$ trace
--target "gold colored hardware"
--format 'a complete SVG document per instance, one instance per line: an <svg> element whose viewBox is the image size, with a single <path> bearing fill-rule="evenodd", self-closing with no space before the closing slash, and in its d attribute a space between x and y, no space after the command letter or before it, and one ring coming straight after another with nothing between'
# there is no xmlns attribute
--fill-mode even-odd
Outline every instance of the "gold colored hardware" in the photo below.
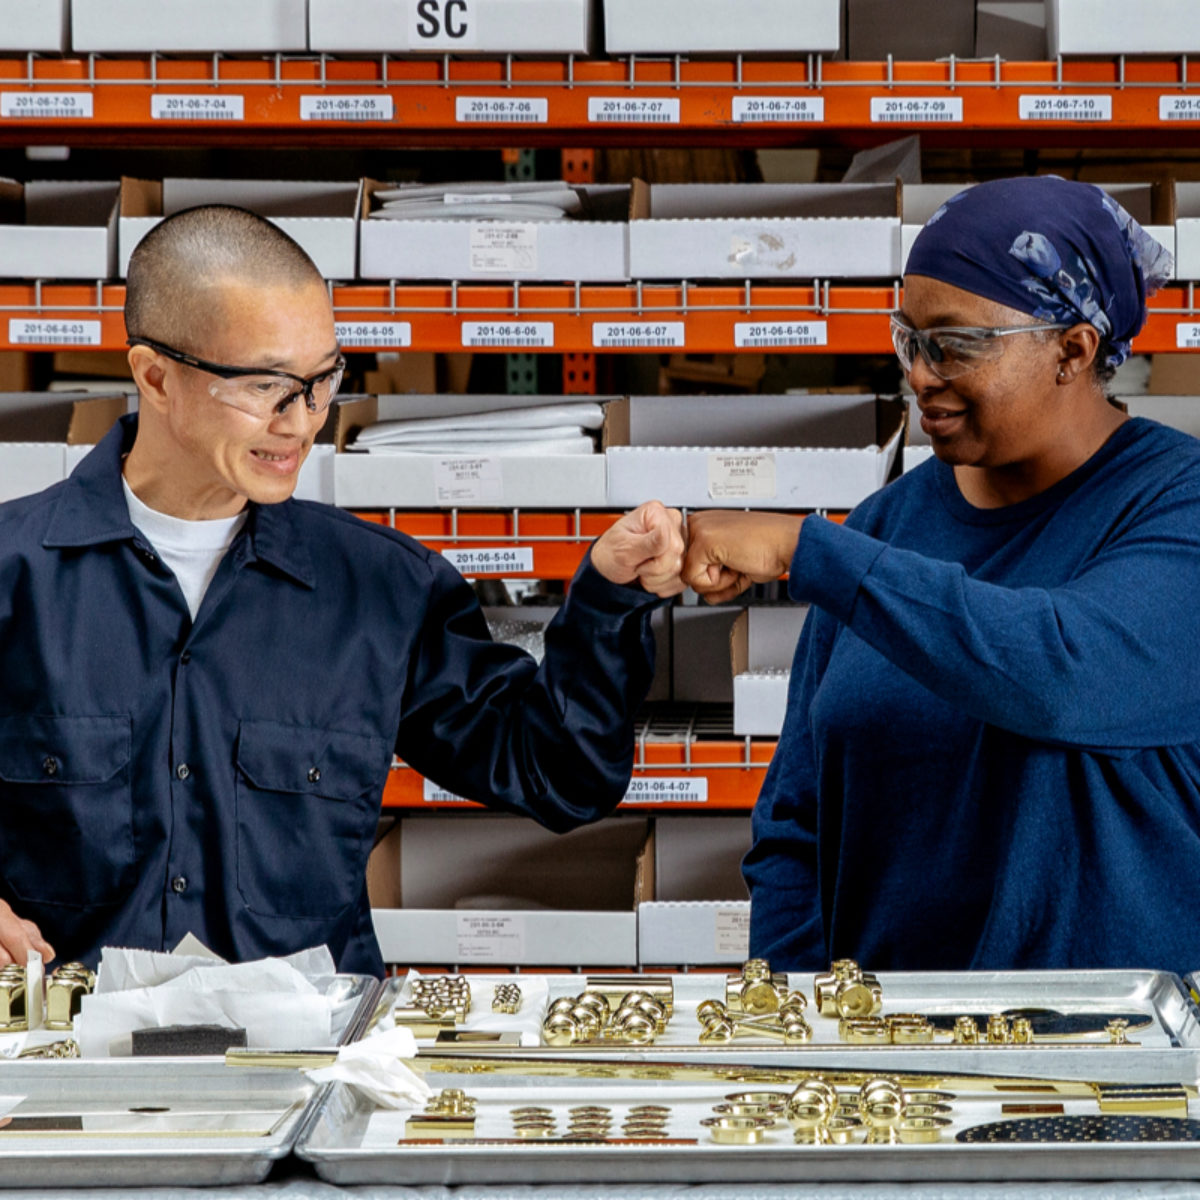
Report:
<svg viewBox="0 0 1200 1200"><path fill-rule="evenodd" d="M29 1026L27 1000L27 978L26 969L15 964L10 964L0 969L0 1032L16 1032L28 1030Z"/></svg>
<svg viewBox="0 0 1200 1200"><path fill-rule="evenodd" d="M522 1002L522 995L519 985L506 983L496 985L493 991L492 1006L492 1012L513 1015L519 1012Z"/></svg>
<svg viewBox="0 0 1200 1200"><path fill-rule="evenodd" d="M1009 1044L1012 1040L1012 1034L1008 1018L1004 1015L999 1013L988 1016L986 1039L989 1044Z"/></svg>
<svg viewBox="0 0 1200 1200"><path fill-rule="evenodd" d="M334 1065L338 1052L329 1050L274 1050L239 1048L231 1048L225 1051L225 1062L226 1066L313 1069Z"/></svg>
<svg viewBox="0 0 1200 1200"><path fill-rule="evenodd" d="M941 1116L911 1116L906 1113L895 1126L896 1140L903 1144L929 1144L938 1142L941 1138L942 1132L952 1123L948 1118Z"/></svg>
<svg viewBox="0 0 1200 1200"><path fill-rule="evenodd" d="M77 1042L71 1038L50 1043L27 1048L19 1052L17 1058L32 1058L41 1059L46 1058L63 1059L80 1057L80 1048Z"/></svg>
<svg viewBox="0 0 1200 1200"><path fill-rule="evenodd" d="M839 1035L842 1040L850 1044L892 1044L892 1030L885 1019L877 1017L867 1018L843 1018L839 1023Z"/></svg>
<svg viewBox="0 0 1200 1200"><path fill-rule="evenodd" d="M94 991L95 974L82 963L74 962L62 965L53 972L46 984L46 1028L59 1031L72 1030L74 1018L80 1013L82 997Z"/></svg>
<svg viewBox="0 0 1200 1200"><path fill-rule="evenodd" d="M863 1120L856 1115L835 1115L826 1122L825 1131L830 1144L845 1145L855 1141L864 1128Z"/></svg>
<svg viewBox="0 0 1200 1200"><path fill-rule="evenodd" d="M761 959L751 959L744 964L739 974L726 976L725 989L725 1006L731 1013L758 1016L776 1012L789 994L786 974L772 972L768 962Z"/></svg>
<svg viewBox="0 0 1200 1200"><path fill-rule="evenodd" d="M968 1015L963 1015L956 1018L952 1035L955 1044L974 1045L979 1042L979 1031L978 1026L974 1018Z"/></svg>
<svg viewBox="0 0 1200 1200"><path fill-rule="evenodd" d="M1127 1034L1130 1022L1121 1018L1116 1018L1106 1024L1106 1031L1112 1044L1121 1045L1130 1044Z"/></svg>
<svg viewBox="0 0 1200 1200"><path fill-rule="evenodd" d="M635 975L594 976L588 975L585 982L585 988L587 993L598 993L605 998L611 1008L615 1009L631 992L644 993L652 998L664 1008L668 1021L674 1014L674 984L670 976Z"/></svg>
<svg viewBox="0 0 1200 1200"><path fill-rule="evenodd" d="M754 1145L762 1142L774 1122L761 1118L721 1116L701 1119L700 1124L708 1129L713 1140L719 1144L734 1145Z"/></svg>
<svg viewBox="0 0 1200 1200"><path fill-rule="evenodd" d="M1096 1093L1101 1113L1154 1115L1161 1116L1187 1117L1189 1089L1177 1084L1150 1084L1138 1085L1096 1084Z"/></svg>
<svg viewBox="0 0 1200 1200"><path fill-rule="evenodd" d="M786 1004L770 1017L755 1017L741 1016L730 1011L727 1006L716 1000L707 1000L698 1006L696 1013L701 1026L700 1043L725 1043L740 1035L764 1037L795 1045L807 1043L812 1038L812 1029L804 1017L800 1004Z"/></svg>
<svg viewBox="0 0 1200 1200"><path fill-rule="evenodd" d="M946 1091L923 1089L925 1090L905 1090L904 1097L906 1104L944 1104L951 1105L956 1098L956 1094Z"/></svg>
<svg viewBox="0 0 1200 1200"><path fill-rule="evenodd" d="M498 1032L479 1030L452 1029L439 1031L435 1040L437 1045L454 1044L485 1044L491 1046L499 1046L520 1047L522 1037L516 1032Z"/></svg>
<svg viewBox="0 0 1200 1200"><path fill-rule="evenodd" d="M892 1144L898 1140L897 1127L903 1115L903 1094L898 1083L889 1079L874 1079L864 1084L859 1095L860 1113L868 1130L866 1144Z"/></svg>
<svg viewBox="0 0 1200 1200"><path fill-rule="evenodd" d="M868 1018L880 1012L882 1007L882 988L875 974L863 972L855 960L841 959L832 962L830 972L814 977L814 1003L820 1015L833 1018Z"/></svg>
<svg viewBox="0 0 1200 1200"><path fill-rule="evenodd" d="M425 1008L415 1007L397 1007L392 1012L394 1026L409 1029L415 1037L422 1038L437 1037L442 1031L453 1031L455 1027L455 1020L453 1015L432 1016Z"/></svg>
<svg viewBox="0 0 1200 1200"><path fill-rule="evenodd" d="M405 1125L405 1137L431 1137L447 1139L474 1137L475 1124L476 1100L460 1089L445 1089L428 1101L424 1113L407 1118Z"/></svg>
<svg viewBox="0 0 1200 1200"><path fill-rule="evenodd" d="M1027 1045L1034 1043L1034 1035L1032 1023L1027 1017L1013 1017L1011 1024L1011 1043L1016 1044Z"/></svg>
<svg viewBox="0 0 1200 1200"><path fill-rule="evenodd" d="M412 1002L414 1007L422 1009L432 1017L452 1015L458 1022L465 1021L471 1006L470 986L466 978L458 975L419 976L411 981Z"/></svg>
<svg viewBox="0 0 1200 1200"><path fill-rule="evenodd" d="M945 1104L935 1104L909 1103L906 1098L903 1109L904 1117L947 1117L952 1111L952 1106Z"/></svg>
<svg viewBox="0 0 1200 1200"><path fill-rule="evenodd" d="M934 1041L935 1027L924 1017L918 1014L901 1014L888 1016L886 1020L891 1032L891 1040L893 1044L928 1044Z"/></svg>

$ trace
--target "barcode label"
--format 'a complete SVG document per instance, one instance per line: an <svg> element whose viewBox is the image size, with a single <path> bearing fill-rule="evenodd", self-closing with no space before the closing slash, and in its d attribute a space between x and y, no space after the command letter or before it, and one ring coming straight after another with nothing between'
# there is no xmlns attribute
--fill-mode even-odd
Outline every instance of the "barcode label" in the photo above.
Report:
<svg viewBox="0 0 1200 1200"><path fill-rule="evenodd" d="M749 954L750 934L750 916L749 905L738 908L718 909L715 914L714 927L714 949L717 955L735 955L739 961L745 961Z"/></svg>
<svg viewBox="0 0 1200 1200"><path fill-rule="evenodd" d="M214 94L156 94L151 97L151 119L156 120L244 121L244 97L240 95Z"/></svg>
<svg viewBox="0 0 1200 1200"><path fill-rule="evenodd" d="M656 348L660 347L679 348L685 346L685 323L681 322L594 322L592 328L592 343L595 348Z"/></svg>
<svg viewBox="0 0 1200 1200"><path fill-rule="evenodd" d="M26 119L93 119L93 95L89 92L61 92L23 91L19 92L0 92L0 117Z"/></svg>
<svg viewBox="0 0 1200 1200"><path fill-rule="evenodd" d="M632 779L624 798L625 803L649 804L654 803L708 803L708 779L702 776L640 776Z"/></svg>
<svg viewBox="0 0 1200 1200"><path fill-rule="evenodd" d="M394 103L391 96L380 94L352 95L336 94L307 94L300 97L300 120L306 121L362 122L391 121L394 115Z"/></svg>
<svg viewBox="0 0 1200 1200"><path fill-rule="evenodd" d="M590 98L588 104L588 122L593 123L674 124L680 123L680 100L674 99L625 98Z"/></svg>
<svg viewBox="0 0 1200 1200"><path fill-rule="evenodd" d="M462 326L462 346L473 348L548 348L554 346L555 327L553 322L464 322Z"/></svg>
<svg viewBox="0 0 1200 1200"><path fill-rule="evenodd" d="M471 803L468 799L442 788L427 778L423 780L423 800L427 803Z"/></svg>
<svg viewBox="0 0 1200 1200"><path fill-rule="evenodd" d="M735 346L739 348L788 347L803 346L825 346L828 342L826 321L810 321L806 322L735 322Z"/></svg>
<svg viewBox="0 0 1200 1200"><path fill-rule="evenodd" d="M463 913L459 911L456 915L456 961L497 962L507 964L525 961L526 919L523 915Z"/></svg>
<svg viewBox="0 0 1200 1200"><path fill-rule="evenodd" d="M443 557L460 571L464 576L483 575L503 575L529 573L534 570L534 553L531 547L448 549L443 551Z"/></svg>
<svg viewBox="0 0 1200 1200"><path fill-rule="evenodd" d="M456 122L464 123L546 124L549 120L548 99L543 97L533 98L511 97L458 97L456 101Z"/></svg>
<svg viewBox="0 0 1200 1200"><path fill-rule="evenodd" d="M1186 94L1164 95L1159 97L1159 119L1166 122L1179 121L1200 121L1200 95Z"/></svg>
<svg viewBox="0 0 1200 1200"><path fill-rule="evenodd" d="M1178 349L1200 349L1200 323L1183 322L1176 325L1176 340Z"/></svg>
<svg viewBox="0 0 1200 1200"><path fill-rule="evenodd" d="M914 97L872 97L870 107L870 119L872 123L961 123L964 119L962 98Z"/></svg>
<svg viewBox="0 0 1200 1200"><path fill-rule="evenodd" d="M736 96L732 104L732 120L737 123L818 123L824 121L824 99L819 97L754 96Z"/></svg>
<svg viewBox="0 0 1200 1200"><path fill-rule="evenodd" d="M15 345L101 346L101 322L97 320L81 320L77 321L11 318L9 322L9 343Z"/></svg>
<svg viewBox="0 0 1200 1200"><path fill-rule="evenodd" d="M1023 121L1059 121L1106 122L1112 120L1112 97L1105 95L1086 95L1050 94L1046 95L1022 95L1019 99L1019 119Z"/></svg>
<svg viewBox="0 0 1200 1200"><path fill-rule="evenodd" d="M410 322L338 322L335 326L337 341L342 348L405 348L412 346L412 331Z"/></svg>

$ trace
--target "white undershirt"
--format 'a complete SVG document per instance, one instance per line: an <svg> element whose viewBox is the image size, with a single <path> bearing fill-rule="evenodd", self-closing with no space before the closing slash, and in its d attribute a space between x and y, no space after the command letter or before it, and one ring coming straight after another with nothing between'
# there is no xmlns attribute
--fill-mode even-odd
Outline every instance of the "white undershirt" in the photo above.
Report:
<svg viewBox="0 0 1200 1200"><path fill-rule="evenodd" d="M223 557L247 519L246 509L230 518L203 520L187 520L167 515L150 508L139 499L122 476L124 491L131 521L174 574L185 598L191 616L194 621L206 591L216 573Z"/></svg>

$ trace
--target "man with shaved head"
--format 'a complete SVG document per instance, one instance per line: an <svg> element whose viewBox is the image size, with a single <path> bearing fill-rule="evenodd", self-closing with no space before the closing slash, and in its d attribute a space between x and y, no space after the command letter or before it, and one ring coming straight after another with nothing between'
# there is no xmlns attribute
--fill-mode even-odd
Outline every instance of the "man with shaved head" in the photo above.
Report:
<svg viewBox="0 0 1200 1200"><path fill-rule="evenodd" d="M169 950L190 932L231 961L328 944L341 970L382 973L370 916L364 876L393 752L444 788L561 831L610 813L625 793L632 763L632 717L653 673L649 615L659 598L680 592L683 545L679 513L652 502L623 517L592 546L547 634L544 662L491 640L472 590L445 560L409 538L328 506L292 499L299 471L326 417L344 371L326 284L302 250L272 224L242 210L208 206L170 216L138 244L127 272L126 324L139 403L61 485L0 507L0 965L30 952L94 963L106 944Z"/></svg>

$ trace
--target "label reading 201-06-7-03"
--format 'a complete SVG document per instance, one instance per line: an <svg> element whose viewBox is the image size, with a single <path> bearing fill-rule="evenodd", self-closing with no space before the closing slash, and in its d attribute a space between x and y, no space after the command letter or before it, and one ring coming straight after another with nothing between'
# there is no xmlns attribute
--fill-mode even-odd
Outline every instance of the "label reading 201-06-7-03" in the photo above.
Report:
<svg viewBox="0 0 1200 1200"><path fill-rule="evenodd" d="M94 115L93 96L91 92L8 91L0 93L0 118L35 119L91 119Z"/></svg>

